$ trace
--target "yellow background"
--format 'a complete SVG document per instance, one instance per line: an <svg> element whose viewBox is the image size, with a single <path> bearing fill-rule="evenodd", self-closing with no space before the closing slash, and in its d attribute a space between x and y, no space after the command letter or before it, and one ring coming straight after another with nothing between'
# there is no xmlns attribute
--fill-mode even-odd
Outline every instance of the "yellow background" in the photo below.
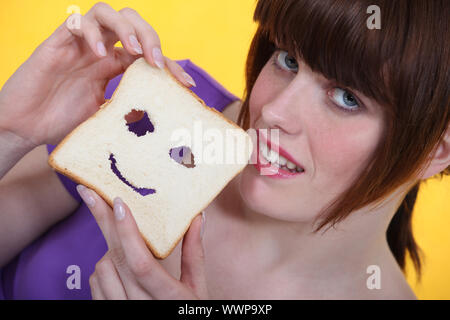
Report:
<svg viewBox="0 0 450 320"><path fill-rule="evenodd" d="M209 73L235 95L242 96L244 85L244 64L251 39L256 27L252 20L256 0L150 0L122 1L107 1L114 9L119 10L124 7L130 7L138 11L143 18L154 27L161 39L163 53L173 59L190 59ZM417 284L410 263L407 279L420 299L450 299L450 179L446 177L443 181L431 180L422 186L416 205L413 224L416 238L426 255L426 260L421 284ZM13 1L1 0L0 19L0 38L1 42L0 63L0 87L30 55L36 47L50 35L67 17L66 9L71 5L77 5L84 15L96 1L78 0L53 0L39 1L33 0Z"/></svg>

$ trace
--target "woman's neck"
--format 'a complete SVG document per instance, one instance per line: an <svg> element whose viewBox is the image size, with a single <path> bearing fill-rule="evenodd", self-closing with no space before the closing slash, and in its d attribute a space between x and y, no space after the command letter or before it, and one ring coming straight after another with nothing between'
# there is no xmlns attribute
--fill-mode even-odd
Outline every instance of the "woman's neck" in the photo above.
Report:
<svg viewBox="0 0 450 320"><path fill-rule="evenodd" d="M402 199L400 194L391 196L385 203L374 211L360 210L353 213L334 227L315 232L312 223L285 221L279 220L251 210L244 202L239 192L238 179L234 179L228 186L223 195L222 203L229 208L223 212L231 213L233 233L239 240L240 251L246 253L253 261L257 261L259 271L274 272L292 275L292 280L305 287L322 292L321 287L329 289L334 285L338 287L346 287L351 283L361 283L367 291L366 281L370 275L367 268L374 265L387 272L396 274L396 278L404 278L389 249L386 238L386 231L390 221Z"/></svg>

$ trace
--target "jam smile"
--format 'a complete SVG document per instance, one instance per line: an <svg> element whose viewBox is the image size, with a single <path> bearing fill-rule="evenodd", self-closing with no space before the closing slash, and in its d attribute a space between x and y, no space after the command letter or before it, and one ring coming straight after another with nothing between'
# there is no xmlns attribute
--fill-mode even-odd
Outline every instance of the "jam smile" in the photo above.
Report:
<svg viewBox="0 0 450 320"><path fill-rule="evenodd" d="M147 195L155 193L156 191L155 189L147 188L139 188L130 184L118 169L116 165L116 159L115 159L113 154L110 154L109 159L111 163L111 168L115 175L124 183L143 196L147 196Z"/></svg>

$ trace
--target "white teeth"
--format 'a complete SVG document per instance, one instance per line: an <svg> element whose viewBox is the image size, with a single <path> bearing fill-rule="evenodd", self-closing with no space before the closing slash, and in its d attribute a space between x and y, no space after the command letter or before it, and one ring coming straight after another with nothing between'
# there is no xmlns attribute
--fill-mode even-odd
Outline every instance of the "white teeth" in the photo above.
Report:
<svg viewBox="0 0 450 320"><path fill-rule="evenodd" d="M295 169L296 165L293 163L289 161L287 161L287 165L288 169Z"/></svg>
<svg viewBox="0 0 450 320"><path fill-rule="evenodd" d="M286 165L288 160L282 156L280 154L279 157L279 161L280 165Z"/></svg>
<svg viewBox="0 0 450 320"><path fill-rule="evenodd" d="M304 170L300 168L290 161L276 152L272 150L269 150L269 149L266 143L260 142L259 146L260 148L261 153L268 162L279 167L284 166L290 170L292 172L300 172L304 171Z"/></svg>
<svg viewBox="0 0 450 320"><path fill-rule="evenodd" d="M261 152L266 159L268 158L268 150L267 146L262 143L261 142L260 147Z"/></svg>
<svg viewBox="0 0 450 320"><path fill-rule="evenodd" d="M275 151L271 150L269 153L269 154L268 158L267 158L270 162L279 164L278 161L278 155Z"/></svg>

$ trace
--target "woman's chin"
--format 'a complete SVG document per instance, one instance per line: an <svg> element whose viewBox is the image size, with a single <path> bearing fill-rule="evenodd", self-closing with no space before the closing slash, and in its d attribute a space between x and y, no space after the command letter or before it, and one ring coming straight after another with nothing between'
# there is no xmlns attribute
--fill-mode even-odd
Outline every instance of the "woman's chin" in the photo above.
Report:
<svg viewBox="0 0 450 320"><path fill-rule="evenodd" d="M244 202L246 207L254 213L263 215L274 219L295 222L300 222L304 223L312 220L315 217L310 215L310 210L305 210L300 197L294 197L291 195L287 198L283 195L281 189L278 193L274 190L274 186L267 182L260 174L252 165L247 165L238 177L237 186L242 199ZM296 199L295 203L292 203L292 199Z"/></svg>
<svg viewBox="0 0 450 320"><path fill-rule="evenodd" d="M263 215L272 218L282 220L295 221L299 219L298 210L293 210L283 198L282 195L274 193L273 186L271 186L258 176L260 173L255 173L256 169L249 164L241 173L238 180L238 189L242 199L248 209L254 213Z"/></svg>

